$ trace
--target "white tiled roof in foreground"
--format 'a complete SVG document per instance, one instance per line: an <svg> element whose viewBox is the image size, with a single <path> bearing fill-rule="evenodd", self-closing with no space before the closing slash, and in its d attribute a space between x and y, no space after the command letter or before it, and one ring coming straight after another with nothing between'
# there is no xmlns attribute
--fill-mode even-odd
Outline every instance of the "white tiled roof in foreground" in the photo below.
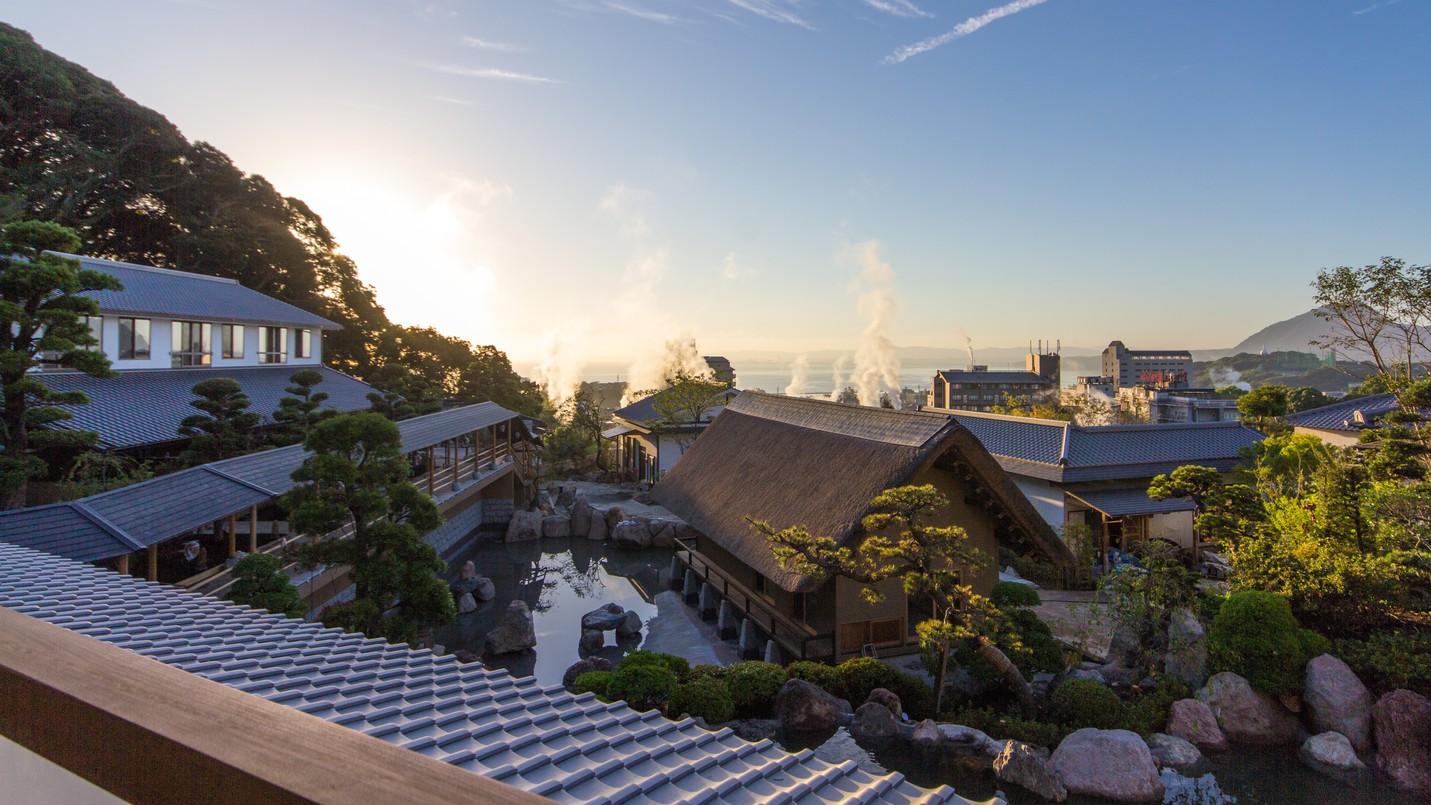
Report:
<svg viewBox="0 0 1431 805"><path fill-rule="evenodd" d="M638 713L622 703L603 704L591 694L577 695L483 667L235 605L0 542L0 605L401 746L520 788L563 802L898 803L968 802L945 786L933 792L910 784L899 775L875 776L859 770L853 761L832 765L809 752L787 753L769 741L746 742L728 730L706 731L689 720L674 722L654 712Z"/></svg>

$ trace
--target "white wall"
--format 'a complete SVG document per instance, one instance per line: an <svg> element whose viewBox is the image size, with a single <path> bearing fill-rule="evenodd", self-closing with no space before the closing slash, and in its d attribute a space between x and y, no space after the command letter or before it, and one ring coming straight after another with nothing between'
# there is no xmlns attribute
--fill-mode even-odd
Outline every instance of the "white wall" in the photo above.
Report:
<svg viewBox="0 0 1431 805"><path fill-rule="evenodd" d="M172 369L172 319L151 317L151 350L149 359L119 359L119 314L104 312L103 316L101 346L115 370ZM258 355L260 325L244 324L244 358L223 360L221 322L211 322L211 365L217 368L259 366ZM288 327L286 336L287 366L317 366L322 364L322 331L312 328L312 356L305 358L295 358L298 328Z"/></svg>
<svg viewBox="0 0 1431 805"><path fill-rule="evenodd" d="M1194 513L1190 511L1153 514L1149 519L1149 538L1162 539L1170 541L1189 551L1193 549L1194 527Z"/></svg>
<svg viewBox="0 0 1431 805"><path fill-rule="evenodd" d="M1038 512L1058 534L1065 521L1064 492L1046 480L1009 473L1009 476Z"/></svg>

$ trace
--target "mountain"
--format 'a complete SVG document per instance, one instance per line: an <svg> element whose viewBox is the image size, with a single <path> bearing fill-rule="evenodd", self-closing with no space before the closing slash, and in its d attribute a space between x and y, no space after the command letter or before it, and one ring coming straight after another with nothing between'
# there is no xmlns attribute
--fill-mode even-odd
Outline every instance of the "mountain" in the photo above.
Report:
<svg viewBox="0 0 1431 805"><path fill-rule="evenodd" d="M1318 316L1316 311L1312 310L1289 319L1271 324L1248 337L1229 350L1228 354L1248 353L1256 354L1266 350L1270 352L1308 352L1316 353L1324 351L1311 342L1325 338L1334 331L1333 324Z"/></svg>

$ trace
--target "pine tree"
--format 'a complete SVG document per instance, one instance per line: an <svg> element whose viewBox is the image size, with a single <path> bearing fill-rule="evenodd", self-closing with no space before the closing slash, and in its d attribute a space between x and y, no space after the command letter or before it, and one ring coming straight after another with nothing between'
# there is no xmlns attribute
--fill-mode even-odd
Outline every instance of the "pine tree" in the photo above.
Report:
<svg viewBox="0 0 1431 805"><path fill-rule="evenodd" d="M253 430L260 422L259 414L248 411L251 401L238 382L230 378L211 378L195 385L192 390L198 398L190 404L202 412L185 418L178 429L180 435L191 437L191 443L183 454L185 462L191 466L217 461L245 453L253 447Z"/></svg>
<svg viewBox="0 0 1431 805"><path fill-rule="evenodd" d="M286 388L289 396L282 397L273 418L280 424L274 435L275 442L281 445L289 445L304 442L316 424L337 414L333 408L322 408L322 404L329 398L329 393L313 390L324 378L317 370L307 369L294 373L289 379L291 385Z"/></svg>

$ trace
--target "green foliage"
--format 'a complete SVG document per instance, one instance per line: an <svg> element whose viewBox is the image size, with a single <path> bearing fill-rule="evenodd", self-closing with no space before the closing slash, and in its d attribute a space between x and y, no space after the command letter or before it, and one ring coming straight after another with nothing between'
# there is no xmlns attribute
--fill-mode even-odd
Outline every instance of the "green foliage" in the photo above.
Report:
<svg viewBox="0 0 1431 805"><path fill-rule="evenodd" d="M838 696L843 695L842 676L836 668L823 663L808 661L796 661L786 667L787 678L804 680Z"/></svg>
<svg viewBox="0 0 1431 805"><path fill-rule="evenodd" d="M356 598L381 612L397 606L380 633L364 632L399 642L414 642L424 630L450 622L457 614L451 593L440 575L446 568L434 549L421 538L441 521L435 502L408 480L411 468L402 449L397 425L370 411L338 415L315 426L305 444L310 454L292 477L299 484L284 497L293 527L302 534L324 535L350 525L354 532L350 539L327 539L303 545L299 556L308 564L345 564L354 568Z"/></svg>
<svg viewBox="0 0 1431 805"><path fill-rule="evenodd" d="M1054 748L1072 731L1059 724L1043 722L1034 719L1024 718L1014 713L997 713L990 708L969 708L953 713L941 714L940 721L955 723L977 729L997 740L1015 740L1034 746Z"/></svg>
<svg viewBox="0 0 1431 805"><path fill-rule="evenodd" d="M86 451L78 455L66 473L63 488L64 497L70 501L143 481L155 477L151 465L126 456L110 452Z"/></svg>
<svg viewBox="0 0 1431 805"><path fill-rule="evenodd" d="M887 688L899 697L903 711L916 721L934 717L937 713L933 689L920 678L911 674L896 671L895 677Z"/></svg>
<svg viewBox="0 0 1431 805"><path fill-rule="evenodd" d="M1243 590L1231 594L1221 607L1208 632L1210 669L1213 673L1231 671L1247 679L1254 689L1276 696L1300 693L1312 637L1300 627L1286 599L1274 593L1254 590Z"/></svg>
<svg viewBox="0 0 1431 805"><path fill-rule="evenodd" d="M291 385L286 388L288 395L281 398L273 419L281 425L274 435L274 442L284 445L300 443L306 440L313 426L337 414L336 409L321 407L329 397L328 393L313 390L324 378L317 370L305 369L292 374L289 379Z"/></svg>
<svg viewBox="0 0 1431 805"><path fill-rule="evenodd" d="M733 719L735 706L729 691L723 682L707 677L701 677L677 686L671 693L666 705L666 713L673 718L679 718L682 714L704 719L707 724L719 724Z"/></svg>
<svg viewBox="0 0 1431 805"><path fill-rule="evenodd" d="M607 691L608 697L613 700L619 699L624 700L634 709L641 711L654 709L662 705L677 686L677 676L662 663L639 663L631 665L624 664L612 674Z"/></svg>
<svg viewBox="0 0 1431 805"><path fill-rule="evenodd" d="M1112 689L1097 681L1086 679L1069 679L1055 689L1051 701L1051 713L1056 721L1071 730L1089 727L1100 729L1114 729L1123 717L1123 703Z"/></svg>
<svg viewBox="0 0 1431 805"><path fill-rule="evenodd" d="M1377 632L1360 639L1351 638L1336 641L1335 654L1345 661L1365 684L1378 694L1397 689L1408 689L1425 696L1431 696L1431 632L1404 629Z"/></svg>
<svg viewBox="0 0 1431 805"><path fill-rule="evenodd" d="M653 652L645 650L636 650L623 657L619 664L618 669L643 665L651 665L663 667L672 672L679 682L686 682L691 674L691 668L688 661L681 657L669 654Z"/></svg>
<svg viewBox="0 0 1431 805"><path fill-rule="evenodd" d="M1268 437L1248 450L1245 457L1251 464L1251 470L1242 470L1241 475L1268 499L1308 494L1314 486L1316 476L1322 465L1334 457L1334 450L1318 438L1309 434L1280 434Z"/></svg>
<svg viewBox="0 0 1431 805"><path fill-rule="evenodd" d="M731 666L727 671L725 682L737 711L765 718L773 707L776 696L786 680L785 670L778 665L759 661L742 661Z"/></svg>
<svg viewBox="0 0 1431 805"><path fill-rule="evenodd" d="M1288 413L1298 413L1331 404L1335 400L1316 388L1308 386L1301 386L1288 388L1286 395Z"/></svg>
<svg viewBox="0 0 1431 805"><path fill-rule="evenodd" d="M1175 701L1192 697L1193 691L1184 683L1174 678L1161 676L1156 677L1157 687L1151 691L1145 691L1124 705L1118 727L1132 731L1146 737L1165 730L1171 706Z"/></svg>
<svg viewBox="0 0 1431 805"><path fill-rule="evenodd" d="M1225 550L1235 550L1238 544L1256 529L1266 516L1262 500L1255 490L1244 484L1226 484L1217 470L1209 467L1189 465L1175 469L1172 473L1156 476L1150 484L1148 492L1150 498L1157 500L1184 497L1192 499L1195 512L1195 527L1203 539L1215 541Z"/></svg>
<svg viewBox="0 0 1431 805"><path fill-rule="evenodd" d="M584 382L572 396L557 407L556 414L561 424L543 438L543 447L548 458L553 461L570 461L583 464L589 454L595 452L599 464L601 458L600 435L606 421L604 412L592 387Z"/></svg>
<svg viewBox="0 0 1431 805"><path fill-rule="evenodd" d="M1254 389L1237 399L1237 408L1244 418L1251 421L1261 427L1273 418L1284 416L1288 413L1288 388L1282 385L1265 385Z"/></svg>
<svg viewBox="0 0 1431 805"><path fill-rule="evenodd" d="M1099 587L1107 601L1107 612L1115 622L1139 634L1145 647L1156 636L1162 633L1172 614L1178 610L1191 607L1196 601L1196 575L1184 567L1181 549L1171 544L1156 540L1147 540L1133 548L1142 567L1127 566L1102 578Z"/></svg>
<svg viewBox="0 0 1431 805"><path fill-rule="evenodd" d="M426 378L413 372L408 366L396 362L381 367L368 377L367 381L379 391L367 394L371 410L394 422L439 411L442 405L442 391Z"/></svg>
<svg viewBox="0 0 1431 805"><path fill-rule="evenodd" d="M553 429L542 438L542 448L545 459L548 463L570 462L578 466L585 466L592 443L581 430L569 424L562 424Z"/></svg>
<svg viewBox="0 0 1431 805"><path fill-rule="evenodd" d="M610 671L590 671L578 675L573 684L576 694L589 692L594 693L603 700L610 700L608 693L614 673Z"/></svg>
<svg viewBox="0 0 1431 805"><path fill-rule="evenodd" d="M998 582L992 588L989 599L995 606L1004 609L1038 606L1042 603L1038 591L1027 585L1014 582Z"/></svg>
<svg viewBox="0 0 1431 805"><path fill-rule="evenodd" d="M202 413L187 416L179 425L178 434L192 438L183 455L186 465L196 466L240 455L254 448L253 430L260 422L259 414L247 410L252 402L235 379L218 377L201 381L191 389L197 398L190 403Z"/></svg>
<svg viewBox="0 0 1431 805"><path fill-rule="evenodd" d="M256 607L293 618L301 617L308 612L297 590L283 571L283 561L274 555L254 553L246 556L237 563L233 570L234 582L229 597L234 603Z"/></svg>
<svg viewBox="0 0 1431 805"><path fill-rule="evenodd" d="M693 667L686 681L694 681L698 679L711 679L719 681L725 681L728 673L728 669L718 665L702 664Z"/></svg>
<svg viewBox="0 0 1431 805"><path fill-rule="evenodd" d="M876 688L884 688L892 690L897 683L898 672L878 659L867 657L859 657L844 661L835 668L840 677L840 686L838 695L848 700L856 708L867 700L870 692Z"/></svg>
<svg viewBox="0 0 1431 805"><path fill-rule="evenodd" d="M1060 672L1064 670L1067 662L1067 652L1054 638L1050 627L1033 612L1028 610L1019 610L1010 614L1009 619L1017 639L1016 643L1006 646L1000 645L1014 662L1026 673L1037 671Z"/></svg>
<svg viewBox="0 0 1431 805"><path fill-rule="evenodd" d="M91 334L83 317L98 314L98 303L84 292L96 290L119 290L119 282L107 274L82 268L80 262L48 252L77 252L80 242L74 231L50 222L23 221L9 224L0 231L0 388L3 392L3 426L0 430L0 501L7 509L24 505L28 480L46 473L47 465L36 453L53 447L78 448L93 446L98 436L90 431L42 428L46 425L71 419L74 414L58 406L89 402L82 392L53 392L44 382L43 377L29 371L39 365L42 352L53 358L58 365L99 377L109 376L109 362ZM8 114L6 126L13 137L13 111ZM7 91L7 107L14 102Z"/></svg>

